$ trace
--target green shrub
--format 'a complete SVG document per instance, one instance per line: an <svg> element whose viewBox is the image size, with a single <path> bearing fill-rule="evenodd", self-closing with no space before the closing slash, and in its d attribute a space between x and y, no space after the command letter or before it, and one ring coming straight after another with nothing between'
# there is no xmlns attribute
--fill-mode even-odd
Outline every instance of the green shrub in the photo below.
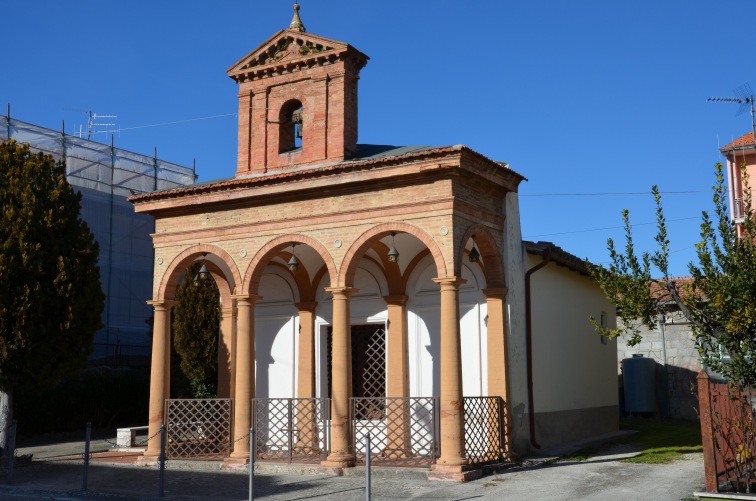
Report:
<svg viewBox="0 0 756 501"><path fill-rule="evenodd" d="M19 434L32 435L54 432L69 432L84 429L87 422L91 422L93 428L111 429L121 427L147 424L149 395L149 376L147 371L120 369L97 368L84 370L61 381L52 388L37 394L14 394L15 413Z"/></svg>

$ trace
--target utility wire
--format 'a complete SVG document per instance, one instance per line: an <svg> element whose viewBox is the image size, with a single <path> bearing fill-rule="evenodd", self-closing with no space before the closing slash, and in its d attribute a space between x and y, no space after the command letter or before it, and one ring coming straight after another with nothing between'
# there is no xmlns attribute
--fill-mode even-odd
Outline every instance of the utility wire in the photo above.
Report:
<svg viewBox="0 0 756 501"><path fill-rule="evenodd" d="M554 193L532 194L520 194L519 197L561 197L584 196L609 196L632 195L650 195L653 193L649 191L647 192L608 192L586 193ZM660 191L659 194L693 194L710 192L710 190L693 190L689 191Z"/></svg>
<svg viewBox="0 0 756 501"><path fill-rule="evenodd" d="M105 134L118 133L125 131L146 128L165 126L204 120L233 116L237 116L237 113L227 113L229 114L224 114L181 120L161 123L137 126L115 129L116 130L94 131L90 134Z"/></svg>
<svg viewBox="0 0 756 501"><path fill-rule="evenodd" d="M544 234L535 235L531 235L522 237L528 239L537 238L549 236L573 234L590 232L599 231L603 231L617 229L624 229L624 225L622 226L617 226L598 228L563 232ZM669 222L674 222L685 221L689 220L700 219L700 216L693 217L667 220ZM644 223L632 224L632 227L654 225L658 223L654 222L650 222L648 223Z"/></svg>

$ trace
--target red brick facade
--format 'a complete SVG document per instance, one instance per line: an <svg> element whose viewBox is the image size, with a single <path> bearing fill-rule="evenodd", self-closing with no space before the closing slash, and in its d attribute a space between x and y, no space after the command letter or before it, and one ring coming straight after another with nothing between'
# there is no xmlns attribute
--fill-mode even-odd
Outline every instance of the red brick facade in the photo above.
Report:
<svg viewBox="0 0 756 501"><path fill-rule="evenodd" d="M228 75L239 84L239 123L237 176L260 174L292 167L345 160L355 155L357 140L357 85L361 68L367 63L368 57L346 44L289 29L275 35L228 70ZM295 147L292 111L302 108L301 124L304 130L301 147Z"/></svg>

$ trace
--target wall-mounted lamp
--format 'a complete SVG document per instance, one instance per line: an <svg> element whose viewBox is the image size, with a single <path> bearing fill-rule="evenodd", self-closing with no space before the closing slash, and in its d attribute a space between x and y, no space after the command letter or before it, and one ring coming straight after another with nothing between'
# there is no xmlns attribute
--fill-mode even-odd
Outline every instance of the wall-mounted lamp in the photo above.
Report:
<svg viewBox="0 0 756 501"><path fill-rule="evenodd" d="M472 248L469 254L469 261L472 263L478 263L480 260L480 254L477 249L475 243L475 235L472 235Z"/></svg>
<svg viewBox="0 0 756 501"><path fill-rule="evenodd" d="M392 245L387 255L389 262L396 263L398 262L399 254L399 253L395 246L395 232L391 232L392 240Z"/></svg>
<svg viewBox="0 0 756 501"><path fill-rule="evenodd" d="M287 264L289 270L293 273L297 271L299 267L299 263L294 253L294 248L295 248L297 244L296 243L292 243L292 255L290 259Z"/></svg>

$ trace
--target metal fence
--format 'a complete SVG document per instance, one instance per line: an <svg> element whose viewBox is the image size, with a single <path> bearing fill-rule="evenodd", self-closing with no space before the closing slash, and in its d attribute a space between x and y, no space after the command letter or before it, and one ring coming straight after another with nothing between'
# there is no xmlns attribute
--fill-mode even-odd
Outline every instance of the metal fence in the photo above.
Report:
<svg viewBox="0 0 756 501"><path fill-rule="evenodd" d="M166 430L167 435L166 454L168 458L201 458L205 459L226 458L231 452L231 437L232 399L168 399L165 404Z"/></svg>
<svg viewBox="0 0 756 501"><path fill-rule="evenodd" d="M330 449L329 432L330 400L322 398L261 398L252 400L252 426L255 431L254 449L253 454L256 461L267 461L295 463L317 463L326 459Z"/></svg>
<svg viewBox="0 0 756 501"><path fill-rule="evenodd" d="M151 359L151 345L141 345L123 344L118 343L94 343L93 347L93 351L87 362L89 366L98 367L120 367L137 368L141 369L150 367Z"/></svg>
<svg viewBox="0 0 756 501"><path fill-rule="evenodd" d="M470 464L478 464L502 461L505 457L505 453L507 449L505 429L507 427L504 402L500 397L464 397L463 401L464 409L464 426L465 448Z"/></svg>
<svg viewBox="0 0 756 501"><path fill-rule="evenodd" d="M712 382L706 372L702 370L698 377L699 405L707 492L756 492L756 413L754 409L756 402L756 391L742 391L732 384Z"/></svg>
<svg viewBox="0 0 756 501"><path fill-rule="evenodd" d="M376 466L429 466L435 463L437 451L436 428L436 398L417 398L385 397L383 398L350 398L350 419L353 429L352 437L357 464L365 464L365 438L368 432L371 434L371 463Z"/></svg>

